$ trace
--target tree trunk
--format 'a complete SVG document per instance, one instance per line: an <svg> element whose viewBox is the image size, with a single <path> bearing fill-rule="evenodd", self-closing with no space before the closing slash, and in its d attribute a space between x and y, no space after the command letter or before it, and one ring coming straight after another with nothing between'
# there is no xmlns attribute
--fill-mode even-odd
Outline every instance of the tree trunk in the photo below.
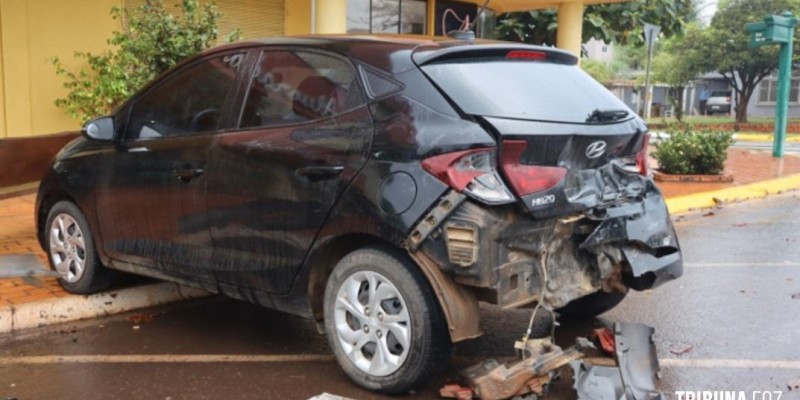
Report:
<svg viewBox="0 0 800 400"><path fill-rule="evenodd" d="M672 88L675 93L673 96L674 104L675 109L674 114L678 122L682 122L683 118L684 99L684 95L685 87L683 86L677 86Z"/></svg>
<svg viewBox="0 0 800 400"><path fill-rule="evenodd" d="M755 85L751 86L747 85L742 88L741 93L737 93L738 95L738 100L735 109L735 121L737 125L741 123L748 123L748 106L751 96L755 89ZM738 125L737 128L738 131Z"/></svg>

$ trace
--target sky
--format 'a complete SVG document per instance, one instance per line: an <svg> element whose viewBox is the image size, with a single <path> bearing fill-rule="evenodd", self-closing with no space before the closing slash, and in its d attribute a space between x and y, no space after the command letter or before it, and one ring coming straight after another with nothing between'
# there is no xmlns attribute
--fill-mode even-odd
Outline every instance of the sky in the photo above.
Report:
<svg viewBox="0 0 800 400"><path fill-rule="evenodd" d="M717 6L718 0L702 0L701 3L700 19L704 21L705 23L709 23L711 19L717 10Z"/></svg>

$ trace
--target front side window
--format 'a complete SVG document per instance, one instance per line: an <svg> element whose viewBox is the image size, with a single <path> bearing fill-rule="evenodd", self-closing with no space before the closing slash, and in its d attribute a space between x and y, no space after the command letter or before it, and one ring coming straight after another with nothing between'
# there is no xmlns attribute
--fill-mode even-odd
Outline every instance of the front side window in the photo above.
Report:
<svg viewBox="0 0 800 400"><path fill-rule="evenodd" d="M329 55L305 51L264 51L252 79L242 112L240 127L244 128L266 126L281 125L320 119L340 114L353 109L365 102L351 66L343 60Z"/></svg>
<svg viewBox="0 0 800 400"><path fill-rule="evenodd" d="M221 124L221 118L225 102L235 88L244 54L231 54L201 61L172 75L137 99L132 105L125 135L127 139L146 139L187 135L218 130L224 128Z"/></svg>

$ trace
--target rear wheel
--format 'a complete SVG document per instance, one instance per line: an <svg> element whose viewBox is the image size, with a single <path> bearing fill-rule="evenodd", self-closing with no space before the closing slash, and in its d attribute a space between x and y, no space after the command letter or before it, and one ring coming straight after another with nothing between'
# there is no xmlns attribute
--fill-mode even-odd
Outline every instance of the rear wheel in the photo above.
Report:
<svg viewBox="0 0 800 400"><path fill-rule="evenodd" d="M576 299L561 308L555 311L562 316L574 319L587 319L595 317L614 308L625 298L627 293L598 291L589 295Z"/></svg>
<svg viewBox="0 0 800 400"><path fill-rule="evenodd" d="M83 294L89 294L99 292L111 286L115 273L102 266L95 250L95 244L87 220L74 203L67 201L60 201L50 209L46 224L45 243L51 268L58 272L60 276L58 280L61 286L70 293Z"/></svg>
<svg viewBox="0 0 800 400"><path fill-rule="evenodd" d="M405 392L426 380L449 360L452 345L447 334L446 323L430 286L415 264L403 255L391 250L382 248L365 248L349 254L338 263L327 283L324 304L325 328L329 343L339 363L347 375L359 385L370 390L394 394Z"/></svg>

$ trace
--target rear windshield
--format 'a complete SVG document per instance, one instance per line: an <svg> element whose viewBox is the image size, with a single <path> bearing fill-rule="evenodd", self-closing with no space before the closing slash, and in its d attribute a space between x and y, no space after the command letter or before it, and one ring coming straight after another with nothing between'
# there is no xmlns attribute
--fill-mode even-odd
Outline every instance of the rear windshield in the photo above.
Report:
<svg viewBox="0 0 800 400"><path fill-rule="evenodd" d="M466 114L505 118L574 123L586 123L588 117L594 110L627 110L633 116L627 106L604 87L576 66L543 62L522 61L501 59L494 61L481 60L477 61L430 64L421 68Z"/></svg>
<svg viewBox="0 0 800 400"><path fill-rule="evenodd" d="M730 97L730 92L724 91L714 91L716 92L712 92L711 97Z"/></svg>

